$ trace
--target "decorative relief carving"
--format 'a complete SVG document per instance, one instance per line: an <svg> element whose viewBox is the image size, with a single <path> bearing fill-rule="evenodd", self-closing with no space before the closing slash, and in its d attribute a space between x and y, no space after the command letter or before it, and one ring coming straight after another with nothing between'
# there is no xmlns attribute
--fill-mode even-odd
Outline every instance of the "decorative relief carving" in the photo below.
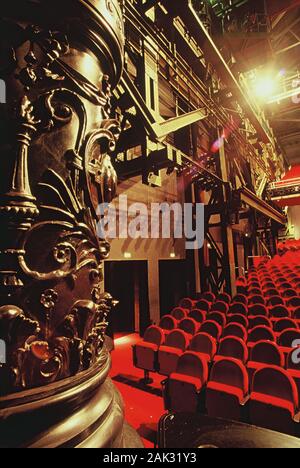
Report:
<svg viewBox="0 0 300 468"><path fill-rule="evenodd" d="M4 113L0 112L0 127L8 131L0 143L1 160L6 161L2 169L0 196L0 227L4 234L0 240L0 337L7 345L7 361L0 366L0 393L5 394L46 384L75 375L97 362L102 351L109 312L114 305L113 299L103 291L103 270L101 262L109 255L109 244L96 238L97 206L104 201L110 202L116 194L117 177L110 158L120 133L120 122L112 114L110 77L99 69L100 79L98 87L65 60L71 54L69 40L63 32L45 30L35 25L21 26L16 22L0 22L10 33L6 38L0 32L0 48L5 51L6 60L0 59L0 75L12 78L11 97ZM25 90L17 107L14 94L20 95L20 84Z"/></svg>

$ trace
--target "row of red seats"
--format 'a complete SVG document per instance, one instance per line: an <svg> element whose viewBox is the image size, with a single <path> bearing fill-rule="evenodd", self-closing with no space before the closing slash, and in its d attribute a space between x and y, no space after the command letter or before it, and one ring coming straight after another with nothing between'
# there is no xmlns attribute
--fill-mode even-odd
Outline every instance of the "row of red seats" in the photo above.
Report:
<svg viewBox="0 0 300 468"><path fill-rule="evenodd" d="M212 417L221 417L225 419L242 421L258 426L267 428L292 435L300 435L299 428L299 392L294 379L290 372L295 372L300 376L300 371L288 371L274 365L262 364L261 368L256 370L249 386L249 377L246 366L240 361L235 359L219 356L214 361L210 372L209 365L205 357L190 351L181 356L176 370L164 384L164 391L165 407L174 411L194 412L198 411L205 412ZM269 343L258 343L260 347Z"/></svg>
<svg viewBox="0 0 300 468"><path fill-rule="evenodd" d="M300 345L300 303L298 281L300 270L293 260L288 266L285 259L280 258L269 264L264 264L250 271L248 278L241 279L238 283L238 295L233 299L227 294L221 294L217 298L211 293L207 293L198 300L185 298L171 314L162 318L159 327L152 326L147 330L143 341L134 347L134 361L136 366L148 372L157 372L168 377L163 386L165 405L168 410L179 411L203 411L212 416L241 420L254 424L292 434L298 434L297 413L299 406L300 376L300 350L295 347Z"/></svg>
<svg viewBox="0 0 300 468"><path fill-rule="evenodd" d="M211 416L248 421L254 424L263 425L264 419L260 421L252 415L245 419L246 402L253 405L258 388L256 384L258 372L263 372L267 368L272 367L275 375L295 390L295 396L300 388L299 349L294 349L289 353L286 365L288 370L284 370L285 361L284 354L277 344L269 341L260 341L248 347L242 339L232 336L224 337L218 345L217 340L208 334L201 332L194 336L188 344L187 337L182 330L174 330L168 336L172 341L181 336L184 349L188 345L188 350L184 352L175 352L164 345L154 347L146 345L150 364L153 357L152 352L155 348L158 358L161 352L162 361L166 367L162 372L171 374L164 385L164 394L166 409L174 411L206 411ZM298 402L295 398L293 412L288 418L286 414L275 424L274 420L279 412L288 404L291 409L292 402L291 393L282 398L283 402L273 402L272 411L272 417L267 419L268 427L295 435L294 417L298 408ZM270 403L270 397L280 396L281 383L277 389L277 382L274 378L270 380L267 376L265 383L264 399ZM154 326L148 329L148 339L155 341L159 338L163 344L164 336L159 328Z"/></svg>
<svg viewBox="0 0 300 468"><path fill-rule="evenodd" d="M202 339L198 340L203 334L209 336L217 345L227 338L232 338L232 348L228 348L227 353L228 357L239 359L245 363L247 362L249 353L245 351L247 348L251 349L256 342L267 341L271 344L278 347L283 355L287 356L300 341L300 330L297 328L291 328L289 322L279 333L275 332L270 328L264 325L258 325L249 331L232 316L229 323L223 328L220 324L213 320L206 320L202 324L198 324L191 318L184 319L179 322L178 327L172 330L164 330L158 327L154 326L149 327L145 333L144 340L134 346L134 362L135 366L148 372L157 372L162 375L168 376L176 370L177 364L180 357L187 349L196 351L202 354L211 355L207 352L206 345ZM279 319L278 324L285 325L280 323L286 319Z"/></svg>

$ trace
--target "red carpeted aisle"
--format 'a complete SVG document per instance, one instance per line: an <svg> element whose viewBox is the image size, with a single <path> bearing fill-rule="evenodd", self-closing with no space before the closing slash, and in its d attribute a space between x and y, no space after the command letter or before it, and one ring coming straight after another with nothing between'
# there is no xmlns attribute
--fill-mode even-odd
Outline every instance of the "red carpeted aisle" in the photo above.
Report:
<svg viewBox="0 0 300 468"><path fill-rule="evenodd" d="M146 387L139 382L143 376L143 371L134 368L132 358L132 346L141 339L137 334L120 337L115 340L115 349L112 353L112 365L111 376L114 383L122 394L125 403L126 411L126 421L136 429L143 440L145 447L153 447L156 440L157 424L160 418L165 413L163 402L161 395L161 381L165 379L157 374L151 375L154 380L152 385Z"/></svg>

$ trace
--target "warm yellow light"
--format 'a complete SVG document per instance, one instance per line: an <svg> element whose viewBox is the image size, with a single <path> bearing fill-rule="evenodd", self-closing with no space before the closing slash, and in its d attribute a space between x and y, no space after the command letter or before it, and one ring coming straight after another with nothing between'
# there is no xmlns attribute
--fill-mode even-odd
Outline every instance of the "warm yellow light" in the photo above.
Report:
<svg viewBox="0 0 300 468"><path fill-rule="evenodd" d="M264 78L259 78L255 83L254 87L255 93L259 98L270 98L276 92L277 88L277 82L276 77L272 78L273 77L262 77Z"/></svg>

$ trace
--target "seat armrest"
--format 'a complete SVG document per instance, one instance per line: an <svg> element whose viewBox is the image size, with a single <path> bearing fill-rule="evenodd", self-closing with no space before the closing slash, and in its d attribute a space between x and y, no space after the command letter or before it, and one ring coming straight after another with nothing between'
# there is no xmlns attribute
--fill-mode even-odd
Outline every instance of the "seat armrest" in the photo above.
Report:
<svg viewBox="0 0 300 468"><path fill-rule="evenodd" d="M298 414L295 414L294 418L293 418L296 423L300 423L300 412L296 413Z"/></svg>
<svg viewBox="0 0 300 468"><path fill-rule="evenodd" d="M241 406L246 406L250 399L250 394L246 395L248 396L245 396L244 400L241 402Z"/></svg>

